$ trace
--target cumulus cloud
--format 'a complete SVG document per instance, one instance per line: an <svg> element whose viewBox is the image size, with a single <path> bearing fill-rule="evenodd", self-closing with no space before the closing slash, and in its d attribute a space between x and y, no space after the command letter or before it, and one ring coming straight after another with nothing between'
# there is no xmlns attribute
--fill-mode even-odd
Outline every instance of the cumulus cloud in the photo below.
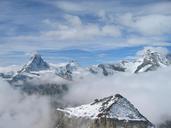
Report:
<svg viewBox="0 0 171 128"><path fill-rule="evenodd" d="M86 24L82 23L82 22L79 16L67 15L64 16L65 20L65 23L61 23L57 24L55 22L56 26L57 29L45 32L46 33L41 33L45 36L58 39L65 40L71 39L74 40L88 40L93 38L93 39L97 37L116 37L121 35L121 31L119 27L120 26L112 25L106 25L100 26L99 24L95 23L88 23ZM54 23L52 21L51 25L52 24Z"/></svg>
<svg viewBox="0 0 171 128"><path fill-rule="evenodd" d="M74 83L69 93L65 98L65 100L69 101L76 104L80 104L89 103L93 101L94 99L98 98L102 98L107 96L114 95L117 93L120 93L133 103L140 111L145 116L151 121L156 124L163 120L161 118L170 116L171 114L170 110L171 104L170 100L168 99L171 95L170 96L170 91L171 89L169 81L170 81L170 77L171 67L160 69L157 71L138 74L126 74L128 73L114 74L114 75L110 77L94 78L88 78L82 81Z"/></svg>
<svg viewBox="0 0 171 128"><path fill-rule="evenodd" d="M170 28L171 30L171 16L169 15L154 14L150 14L142 15L138 16L132 13L127 13L121 16L120 15L120 20L122 24L123 25L127 26L132 31L138 32L143 35L148 35L152 36L157 35L169 34L171 33Z"/></svg>
<svg viewBox="0 0 171 128"><path fill-rule="evenodd" d="M52 115L53 112L50 105L50 101L48 97L39 96L35 95L27 96L29 95L22 94L17 90L15 90L9 85L5 82L1 80L0 81L0 127L3 128L12 128L10 127L16 128L20 127L25 128L52 128L54 124L54 119Z"/></svg>
<svg viewBox="0 0 171 128"><path fill-rule="evenodd" d="M85 49L108 49L122 47L129 47L146 45L149 46L166 46L170 45L171 23L171 8L170 10L171 2L169 1L137 1L139 2L131 1L123 1L125 0L117 1L78 1L52 1L42 0L24 1L25 4L22 4L16 0L13 1L7 0L4 3L3 1L0 9L5 15L1 15L2 23L4 23L0 29L1 33L0 49L1 49L0 53L1 57L3 53L7 53L11 51L24 51L28 52L36 50L48 49L64 49L68 48ZM32 5L32 10L25 5ZM11 28L15 28L12 31ZM24 15L27 13L29 15ZM53 10L53 14L51 13ZM21 13L21 15L17 14Z"/></svg>
<svg viewBox="0 0 171 128"><path fill-rule="evenodd" d="M135 21L135 26L141 33L147 35L145 34L150 35L156 35L167 34L171 34L171 16L157 15L146 15L148 16L143 16L137 19L136 23Z"/></svg>

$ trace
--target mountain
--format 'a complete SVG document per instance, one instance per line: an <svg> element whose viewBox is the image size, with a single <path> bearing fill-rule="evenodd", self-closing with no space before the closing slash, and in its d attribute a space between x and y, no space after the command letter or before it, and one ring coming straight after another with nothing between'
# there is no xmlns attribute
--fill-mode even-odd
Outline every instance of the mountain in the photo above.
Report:
<svg viewBox="0 0 171 128"><path fill-rule="evenodd" d="M80 65L78 64L79 63L73 60L72 60L68 63L66 63L60 66L57 66L56 69L56 74L62 77L63 78L70 80L74 79L73 78L73 74L80 69L81 69Z"/></svg>
<svg viewBox="0 0 171 128"><path fill-rule="evenodd" d="M125 70L126 68L121 65L123 64L119 63L115 63L117 64L100 64L92 66L89 68L89 71L94 74L103 74L105 76L113 75L114 73L121 72L125 72Z"/></svg>
<svg viewBox="0 0 171 128"><path fill-rule="evenodd" d="M34 54L26 65L24 65L24 67L18 72L28 72L35 71L46 70L50 68L48 63L44 61L40 55L36 53L37 54Z"/></svg>
<svg viewBox="0 0 171 128"><path fill-rule="evenodd" d="M170 55L164 54L163 54L152 49L145 49L142 54L131 60L124 60L118 63L110 64L100 64L92 66L89 68L90 72L94 73L95 74L103 74L105 76L112 75L118 72L125 72L136 73L152 71L159 69L157 68L165 67L169 66L171 63L171 59Z"/></svg>
<svg viewBox="0 0 171 128"><path fill-rule="evenodd" d="M30 59L28 63L24 65L21 69L17 71L18 72L14 74L9 81L10 81L10 83L18 82L19 81L26 82L26 80L32 79L38 77L36 76L40 76L40 72L42 71L46 71L45 72L49 69L50 69L50 68L49 64L42 59L41 55L40 55L36 53L36 54L33 55Z"/></svg>
<svg viewBox="0 0 171 128"><path fill-rule="evenodd" d="M142 54L142 58L140 58L137 60L141 62L139 66L138 64L136 71L135 69L135 73L142 72L152 71L157 69L159 67L164 67L168 66L170 62L169 61L167 57L167 56L155 51L150 50L152 49L147 49L146 51L145 49L143 56Z"/></svg>
<svg viewBox="0 0 171 128"><path fill-rule="evenodd" d="M78 62L74 61L73 60L67 63L53 65L55 64L49 64L45 61L42 58L39 54L34 54L31 58L29 62L23 66L23 68L16 73L11 74L0 73L0 77L11 79L15 81L20 80L24 80L31 79L38 76L43 73L50 72L58 77L71 81L74 80L81 79L87 76L97 76L97 78L100 74L102 76L106 76L113 75L119 72L123 72L136 73L152 71L159 69L157 68L165 67L169 66L171 62L171 58L170 55L166 55L156 51L152 49L146 49L141 53L142 54L131 60L124 60L120 62L116 63L104 64L99 64L84 68L79 65Z"/></svg>
<svg viewBox="0 0 171 128"><path fill-rule="evenodd" d="M78 122L79 124L80 118L83 122L84 118L86 120L90 120L89 123L87 124L91 125L98 127L95 125L101 126L107 125L106 126L105 128L109 128L108 124L107 126L108 123L117 125L121 127L123 125L127 125L127 127L131 127L142 128L153 127L152 123L147 120L148 119L144 117L128 100L119 94L114 95L116 96L112 96L101 99L96 99L93 103L79 106L77 107L61 109L57 109L57 113L58 112L60 116L63 116L63 124L66 124L66 128L68 123L72 123L70 125L74 124L73 125L77 124L75 127L77 128ZM69 117L71 120L70 122L66 122L68 119ZM104 119L106 120L105 124L103 124ZM111 127L110 125L110 128L115 128L113 127L115 126ZM90 122L93 122L92 125ZM103 123L100 125L99 124L99 123ZM127 122L126 124L123 122Z"/></svg>
<svg viewBox="0 0 171 128"><path fill-rule="evenodd" d="M44 95L63 95L68 89L68 88L66 84L67 83L65 79L64 79L56 73L56 68L52 66L42 59L42 57L38 54L34 54L31 58L28 63L23 66L22 69L21 69L9 78L8 81L12 86L20 89L28 94L37 93ZM63 82L60 82L61 81Z"/></svg>
<svg viewBox="0 0 171 128"><path fill-rule="evenodd" d="M38 54L34 54L31 58L28 63L23 66L20 70L15 71L11 70L12 71L6 70L10 68L8 68L4 70L1 70L4 68L0 68L0 77L6 80L11 84L20 87L29 88L25 86L33 84L32 85L36 84L35 80L40 82L41 83L40 89L42 85L52 85L50 84L56 85L60 83L55 80L61 79L60 80L69 81L74 81L81 80L87 77L97 77L114 75L118 73L125 73L123 72L132 73L139 73L143 72L154 71L160 68L169 66L171 63L171 55L169 54L163 54L159 52L152 49L145 49L144 51L133 59L129 60L124 60L120 62L107 64L101 64L93 65L89 67L81 67L77 61L73 61L73 60L67 63L60 64L50 64L43 60L43 58ZM49 83L48 81L53 81L53 83ZM36 90L32 88L35 86L33 85L31 89ZM46 82L41 82L42 80L43 81L46 80Z"/></svg>

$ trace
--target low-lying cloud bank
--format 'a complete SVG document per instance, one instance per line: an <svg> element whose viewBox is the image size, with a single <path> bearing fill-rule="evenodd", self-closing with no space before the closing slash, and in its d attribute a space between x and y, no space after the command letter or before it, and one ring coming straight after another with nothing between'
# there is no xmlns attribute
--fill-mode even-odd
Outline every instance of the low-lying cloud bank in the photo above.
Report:
<svg viewBox="0 0 171 128"><path fill-rule="evenodd" d="M171 109L171 102L168 97L171 97L171 92L170 94L171 88L170 81L171 71L171 67L167 67L167 68L160 69L156 71L138 74L133 74L131 75L126 73L122 74L120 73L114 75L110 77L106 77L98 78L94 79L88 78L82 81L82 80L78 82L75 82L73 86L71 86L70 92L66 95L64 99L72 103L79 104L88 103L92 101L93 99L100 98L118 93L122 94L124 96L134 104L140 111L143 114L151 121L157 124L161 121L163 121L163 117L169 117L171 114L170 107Z"/></svg>
<svg viewBox="0 0 171 128"><path fill-rule="evenodd" d="M23 94L17 90L15 90L5 82L1 80L0 81L0 128L20 128L18 127L25 128L52 128L54 124L53 119L52 110L50 105L50 101L48 97L43 96L33 95L29 96L25 94Z"/></svg>
<svg viewBox="0 0 171 128"><path fill-rule="evenodd" d="M69 105L71 106L88 103L97 98L101 98L119 93L125 97L133 103L140 111L145 116L151 121L156 124L157 124L171 118L171 112L170 110L171 106L171 102L169 99L171 96L170 90L171 91L170 79L171 73L171 67L165 67L167 68L162 68L156 71L144 73L135 74L125 73L117 73L112 76L104 77L87 77L81 80L69 83L69 90L67 94L61 99L57 99L65 105ZM54 113L54 109L51 108L51 101L48 96L33 95L35 94L29 96L20 92L20 91L14 89L5 82L0 79L0 128L19 128L17 127L26 128L54 128L56 114ZM53 82L63 83L64 81L54 81ZM42 80L48 81L48 75L46 78Z"/></svg>

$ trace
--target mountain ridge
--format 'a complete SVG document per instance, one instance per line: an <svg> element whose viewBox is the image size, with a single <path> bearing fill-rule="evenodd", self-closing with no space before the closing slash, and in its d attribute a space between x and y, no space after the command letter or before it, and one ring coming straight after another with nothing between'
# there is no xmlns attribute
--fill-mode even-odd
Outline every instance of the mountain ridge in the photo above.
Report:
<svg viewBox="0 0 171 128"><path fill-rule="evenodd" d="M120 126L120 127L125 124L125 128L127 125L129 128L133 127L150 128L154 128L154 125L145 117L141 114L137 108L135 108L133 104L124 97L119 94L116 94L116 95L103 98L104 99L97 99L92 103L79 106L75 107L65 108L57 108L57 113L62 117L60 121L62 121L62 123L66 125L66 128L67 128L68 124L69 123L71 123L73 126L78 127L79 122L81 125L83 121L88 121L87 126L91 126L92 125L98 128L103 126L103 127L107 128L110 126L110 127L114 127L116 125ZM69 122L67 122L68 118L70 122ZM61 125L61 122L59 122L59 125ZM105 120L105 123L102 122ZM107 125L108 123L107 122L111 125ZM125 123L126 121L126 125Z"/></svg>
<svg viewBox="0 0 171 128"><path fill-rule="evenodd" d="M98 75L103 76L109 76L119 72L139 73L143 72L154 71L160 68L169 66L171 63L169 54L165 55L152 49L147 49L142 52L144 53L138 56L137 57L137 58L130 60L124 60L120 62L107 64L99 64L90 66L85 68L81 67L77 61L73 61L73 60L67 63L60 65L61 64L56 65L50 64L43 60L43 58L37 53L32 56L27 64L26 64L19 70L15 73L13 73L10 77L6 72L6 74L2 72L0 76L5 79L7 78L13 80L13 79L18 80L16 79L22 80L23 76L23 80L32 78L37 77L38 77L43 73L50 72L58 77L60 77L67 80L72 81L72 80L81 79L87 76L88 75L94 76Z"/></svg>

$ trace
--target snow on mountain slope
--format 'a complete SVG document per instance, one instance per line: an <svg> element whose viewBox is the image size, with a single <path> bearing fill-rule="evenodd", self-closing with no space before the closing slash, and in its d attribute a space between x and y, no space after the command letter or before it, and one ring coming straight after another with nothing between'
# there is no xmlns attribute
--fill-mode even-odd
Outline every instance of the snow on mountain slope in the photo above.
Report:
<svg viewBox="0 0 171 128"><path fill-rule="evenodd" d="M114 96L112 96L101 99L96 99L93 103L79 106L77 107L61 109L57 109L58 111L62 111L62 112L66 113L66 115L70 116L81 117L90 118L94 119L103 117L108 118L119 120L132 121L148 121L128 100L120 95L121 94L117 94Z"/></svg>
<svg viewBox="0 0 171 128"><path fill-rule="evenodd" d="M94 65L89 68L89 71L94 74L103 74L104 76L113 75L115 73L120 72L124 72L125 70L124 66L123 68L122 65L119 63L115 63L117 64L102 64Z"/></svg>
<svg viewBox="0 0 171 128"><path fill-rule="evenodd" d="M166 67L171 64L169 63L171 62L167 54L164 54L159 52L154 49L150 48L146 49L144 49L143 52L134 59L130 60L124 60L119 63L109 64L101 64L93 66L89 68L90 72L94 73L95 74L103 74L104 76L113 75L114 73L121 72L139 73L142 72L153 71L161 67Z"/></svg>
<svg viewBox="0 0 171 128"><path fill-rule="evenodd" d="M16 65L12 65L10 66L4 67L0 67L0 77L1 77L7 80L11 78L13 75L17 73L17 72L20 68L21 67Z"/></svg>
<svg viewBox="0 0 171 128"><path fill-rule="evenodd" d="M45 73L50 71L53 74L64 79L70 80L74 80L81 79L88 76L97 76L95 77L113 75L116 73L121 72L138 73L142 72L153 71L161 67L167 67L171 63L170 59L171 57L167 55L169 54L164 54L161 52L155 50L155 49L145 48L135 59L129 60L124 60L118 63L104 64L99 64L84 68L79 65L77 61L71 61L67 63L57 64L49 64L43 60L41 56L38 54L33 55L30 60L25 66L24 64L23 68L16 73L17 72L0 73L0 77L5 78L11 79L20 80L24 79L23 80L27 79L27 75L29 79L35 77L37 77L40 73L42 71Z"/></svg>
<svg viewBox="0 0 171 128"><path fill-rule="evenodd" d="M71 61L68 63L66 63L57 67L56 68L56 74L66 79L71 80L72 80L73 77L72 76L76 71L77 73L77 70L81 69L80 65L75 61L71 60L73 61Z"/></svg>
<svg viewBox="0 0 171 128"><path fill-rule="evenodd" d="M128 72L136 73L143 72L151 71L155 70L160 67L167 67L170 63L169 58L168 60L167 55L160 53L159 52L149 48L150 49L144 49L142 53L135 59L131 61L126 61L122 62L123 66L126 70Z"/></svg>
<svg viewBox="0 0 171 128"><path fill-rule="evenodd" d="M33 55L28 63L25 65L24 66L19 72L25 72L36 71L45 70L49 69L49 64L43 60L41 56L40 55L36 53L36 54Z"/></svg>

